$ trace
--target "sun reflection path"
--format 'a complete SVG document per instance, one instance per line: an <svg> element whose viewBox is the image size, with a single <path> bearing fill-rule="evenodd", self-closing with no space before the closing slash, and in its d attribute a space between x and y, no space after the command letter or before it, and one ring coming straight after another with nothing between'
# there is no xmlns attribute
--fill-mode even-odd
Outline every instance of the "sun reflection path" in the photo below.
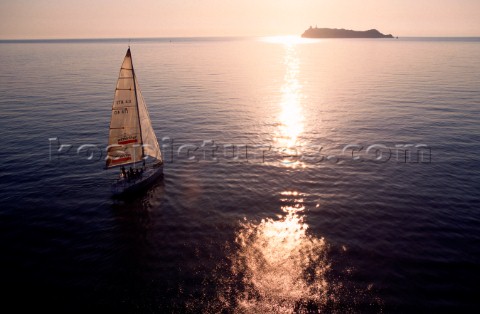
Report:
<svg viewBox="0 0 480 314"><path fill-rule="evenodd" d="M319 41L319 39L305 38L303 38L297 35L283 35L278 36L270 36L261 38L260 40L267 43L277 44L290 45L303 44L314 43Z"/></svg>
<svg viewBox="0 0 480 314"><path fill-rule="evenodd" d="M298 79L299 69L299 61L295 43L286 42L285 47L285 60L286 72L284 78L284 83L281 89L282 95L282 99L280 104L281 110L280 114L278 118L279 122L279 126L276 132L274 140L278 149L282 150L282 154L286 156L298 156L297 147L302 145L299 139L304 130L304 116L302 108L301 100L303 96L301 86ZM298 159L292 162L287 157L283 163L291 166L295 166L299 163Z"/></svg>
<svg viewBox="0 0 480 314"><path fill-rule="evenodd" d="M283 215L279 215L278 219L264 219L259 223L243 222L240 230L236 238L236 242L239 248L232 261L232 270L235 275L241 277L245 292L236 297L237 308L240 312L283 313L291 313L294 309L319 308L326 303L328 296L328 284L325 278L329 265L326 260L326 245L323 238L317 238L307 234L308 225L304 221L304 209L302 195L295 192L283 192L282 197L292 200L297 204L282 207Z"/></svg>

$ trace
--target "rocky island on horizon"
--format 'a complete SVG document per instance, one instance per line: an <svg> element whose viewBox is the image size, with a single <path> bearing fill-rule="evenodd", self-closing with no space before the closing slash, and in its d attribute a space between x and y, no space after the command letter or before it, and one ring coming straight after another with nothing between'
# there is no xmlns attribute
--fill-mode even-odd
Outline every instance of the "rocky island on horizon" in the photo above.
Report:
<svg viewBox="0 0 480 314"><path fill-rule="evenodd" d="M342 29L323 28L319 28L310 26L310 28L305 31L300 37L307 38L395 38L391 34L385 35L375 29L371 29L366 31L358 31Z"/></svg>

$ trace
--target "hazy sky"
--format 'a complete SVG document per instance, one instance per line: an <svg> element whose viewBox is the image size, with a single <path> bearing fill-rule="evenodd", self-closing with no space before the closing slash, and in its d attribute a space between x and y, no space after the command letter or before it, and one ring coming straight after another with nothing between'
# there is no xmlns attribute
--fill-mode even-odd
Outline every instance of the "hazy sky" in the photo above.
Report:
<svg viewBox="0 0 480 314"><path fill-rule="evenodd" d="M0 0L0 39L25 38L95 38L114 37L131 38L140 37L217 36L253 36L301 34L308 26L343 28L361 30L376 28L384 33L391 33L397 36L480 36L480 0L229 0L83 0L79 1L67 0Z"/></svg>

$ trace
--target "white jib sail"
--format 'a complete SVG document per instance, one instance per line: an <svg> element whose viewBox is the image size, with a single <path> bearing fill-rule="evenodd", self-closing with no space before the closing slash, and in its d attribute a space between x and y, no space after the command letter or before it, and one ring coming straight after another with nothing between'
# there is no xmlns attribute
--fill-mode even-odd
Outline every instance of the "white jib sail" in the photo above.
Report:
<svg viewBox="0 0 480 314"><path fill-rule="evenodd" d="M139 116L141 127L141 131L144 150L144 155L152 157L162 162L162 157L159 145L154 131L151 122L148 110L136 78L135 76L135 81L137 94L138 108Z"/></svg>

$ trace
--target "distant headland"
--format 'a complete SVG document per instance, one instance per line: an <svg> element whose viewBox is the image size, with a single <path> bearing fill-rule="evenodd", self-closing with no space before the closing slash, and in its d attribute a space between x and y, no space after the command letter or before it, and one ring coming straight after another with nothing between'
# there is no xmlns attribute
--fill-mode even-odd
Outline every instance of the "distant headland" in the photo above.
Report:
<svg viewBox="0 0 480 314"><path fill-rule="evenodd" d="M305 31L302 35L302 37L307 38L395 38L391 34L385 35L375 29L364 31L358 31L342 29L323 28L319 28L310 26L310 28Z"/></svg>

